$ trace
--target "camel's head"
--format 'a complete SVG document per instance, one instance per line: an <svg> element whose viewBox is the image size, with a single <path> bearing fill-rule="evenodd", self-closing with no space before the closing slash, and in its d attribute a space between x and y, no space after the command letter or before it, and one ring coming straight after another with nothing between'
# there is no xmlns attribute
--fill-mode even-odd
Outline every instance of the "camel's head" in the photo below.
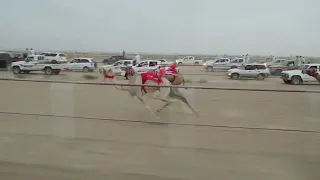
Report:
<svg viewBox="0 0 320 180"><path fill-rule="evenodd" d="M113 69L110 69L102 71L104 72L103 75L104 73L104 78L110 80L114 80L115 78L115 73L111 70Z"/></svg>

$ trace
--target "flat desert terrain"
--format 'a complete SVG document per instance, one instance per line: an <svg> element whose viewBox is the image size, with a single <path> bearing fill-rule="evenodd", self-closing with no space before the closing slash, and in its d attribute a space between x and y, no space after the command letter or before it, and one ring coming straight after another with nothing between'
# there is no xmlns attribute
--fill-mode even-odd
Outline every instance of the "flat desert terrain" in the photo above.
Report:
<svg viewBox="0 0 320 180"><path fill-rule="evenodd" d="M191 113L183 104L175 103L159 114L160 119L154 118L137 99L132 98L126 93L109 86L78 85L73 84L0 81L0 180L33 180L37 179L54 180L104 180L108 179L121 180L258 180L320 180L320 118L319 114L320 94L312 93L263 92L180 89L198 112L198 116ZM187 85L199 85L215 87L296 90L320 90L319 84L310 84L295 86L283 84L279 77L273 77L263 81L249 80L236 81L227 79L222 72L204 72L202 68L186 67L180 69L191 82ZM72 81L84 81L82 72L65 72L60 75L52 76L45 76L40 73L26 76L27 78ZM0 72L0 78L15 78L11 72ZM154 109L161 106L162 102L155 101L150 103ZM102 76L92 82L103 82ZM208 83L197 83L201 79L205 79Z"/></svg>

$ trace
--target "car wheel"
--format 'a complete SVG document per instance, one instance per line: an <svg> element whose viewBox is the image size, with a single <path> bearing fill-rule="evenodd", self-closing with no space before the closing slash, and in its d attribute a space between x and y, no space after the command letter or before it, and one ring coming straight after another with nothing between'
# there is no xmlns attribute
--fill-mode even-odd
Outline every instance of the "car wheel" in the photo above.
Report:
<svg viewBox="0 0 320 180"><path fill-rule="evenodd" d="M48 75L52 75L53 73L52 68L50 67L46 67L44 70L45 74Z"/></svg>
<svg viewBox="0 0 320 180"><path fill-rule="evenodd" d="M195 62L195 65L199 65L199 62Z"/></svg>
<svg viewBox="0 0 320 180"><path fill-rule="evenodd" d="M209 66L207 67L207 71L212 71L210 72L214 71L213 67Z"/></svg>
<svg viewBox="0 0 320 180"><path fill-rule="evenodd" d="M291 79L291 84L293 85L297 85L302 84L302 80L300 76L293 76Z"/></svg>
<svg viewBox="0 0 320 180"><path fill-rule="evenodd" d="M182 62L179 62L178 65L182 65Z"/></svg>
<svg viewBox="0 0 320 180"><path fill-rule="evenodd" d="M263 74L258 74L256 78L258 79L256 80L264 80L265 79L265 75Z"/></svg>
<svg viewBox="0 0 320 180"><path fill-rule="evenodd" d="M20 67L16 66L12 68L13 73L16 74L20 74L21 72L21 71Z"/></svg>
<svg viewBox="0 0 320 180"><path fill-rule="evenodd" d="M238 73L233 73L232 75L231 73L231 78L235 80L238 80L240 76Z"/></svg>
<svg viewBox="0 0 320 180"><path fill-rule="evenodd" d="M89 68L87 67L83 67L83 72L88 72L89 70Z"/></svg>

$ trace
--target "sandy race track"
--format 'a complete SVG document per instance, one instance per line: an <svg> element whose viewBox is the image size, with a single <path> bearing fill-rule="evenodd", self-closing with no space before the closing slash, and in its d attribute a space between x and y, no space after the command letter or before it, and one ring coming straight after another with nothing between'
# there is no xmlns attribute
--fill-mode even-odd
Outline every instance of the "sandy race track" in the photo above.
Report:
<svg viewBox="0 0 320 180"><path fill-rule="evenodd" d="M320 94L204 90L195 90L189 89L184 92L199 114L198 118L181 104L174 104L159 114L162 119L156 119L135 99L131 99L126 92L120 92L109 86L74 85L68 84L0 81L1 102L0 107L0 179L9 180L59 179L96 180L114 179L119 180L176 180L180 179L201 180L234 180L320 180L320 125L319 110ZM207 84L189 84L219 87L320 90L320 85L310 85L292 86L282 84L279 78L271 78L264 81L249 80L239 81L228 80L221 73L216 76L212 73L204 75L185 75L195 81L204 78L208 80ZM71 72L53 77L46 77L42 75L28 75L31 79L70 80L76 81L84 74ZM0 78L13 77L10 73L0 72ZM151 102L154 109L163 104L156 102Z"/></svg>

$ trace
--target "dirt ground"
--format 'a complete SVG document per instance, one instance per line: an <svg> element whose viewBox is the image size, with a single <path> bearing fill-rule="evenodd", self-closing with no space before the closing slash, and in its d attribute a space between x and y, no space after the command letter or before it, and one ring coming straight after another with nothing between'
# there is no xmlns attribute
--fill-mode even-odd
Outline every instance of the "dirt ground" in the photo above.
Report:
<svg viewBox="0 0 320 180"><path fill-rule="evenodd" d="M74 85L70 84L18 82L11 81L0 81L0 177L5 180L68 179L86 180L90 179L143 180L176 180L180 179L197 180L229 180L233 179L242 180L320 180L320 125L319 110L320 94L234 91L198 90L182 90L199 114L198 118L180 103L173 104L159 114L162 119L155 119L136 99L132 99L126 92L119 92L115 88L107 86ZM195 82L200 79L207 79L207 84L192 83L188 85L200 85L218 87L309 90L320 90L320 86L316 84L296 86L284 85L279 78L271 78L264 81L249 80L235 81L229 80L221 73L206 73L200 69L184 68L185 76ZM40 74L26 76L28 78L39 79L83 81L83 73L70 72L49 78ZM0 78L12 78L12 73L0 72ZM162 102L151 102L153 109L160 107ZM94 81L102 81L101 77Z"/></svg>

